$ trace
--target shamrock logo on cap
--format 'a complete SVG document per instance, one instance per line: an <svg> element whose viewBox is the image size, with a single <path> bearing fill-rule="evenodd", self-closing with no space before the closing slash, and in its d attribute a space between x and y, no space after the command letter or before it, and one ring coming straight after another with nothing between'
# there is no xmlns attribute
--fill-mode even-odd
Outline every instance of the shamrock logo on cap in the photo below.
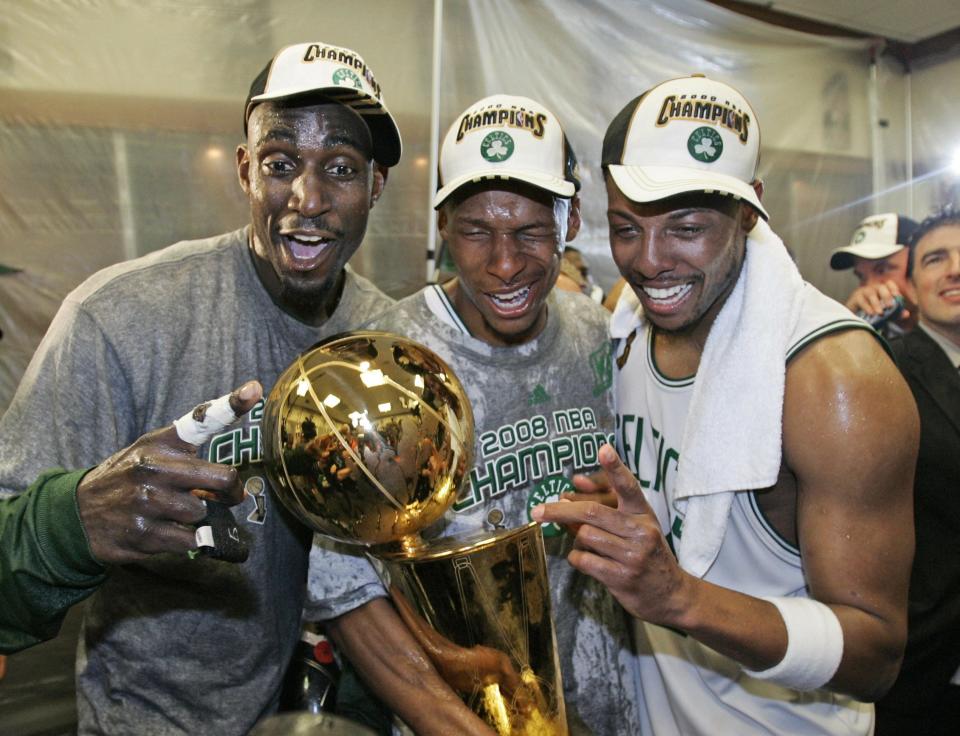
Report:
<svg viewBox="0 0 960 736"><path fill-rule="evenodd" d="M480 150L484 159L493 163L501 162L509 158L512 154L514 150L514 141L510 135L501 131L494 131L485 136L481 143Z"/></svg>
<svg viewBox="0 0 960 736"><path fill-rule="evenodd" d="M694 159L706 163L711 163L715 161L721 156L723 149L723 142L719 133L711 127L702 126L693 131L688 139L687 146L689 153Z"/></svg>
<svg viewBox="0 0 960 736"><path fill-rule="evenodd" d="M360 79L352 70L345 68L341 68L334 72L332 79L333 83L338 86L351 86L357 89L362 89L362 84Z"/></svg>

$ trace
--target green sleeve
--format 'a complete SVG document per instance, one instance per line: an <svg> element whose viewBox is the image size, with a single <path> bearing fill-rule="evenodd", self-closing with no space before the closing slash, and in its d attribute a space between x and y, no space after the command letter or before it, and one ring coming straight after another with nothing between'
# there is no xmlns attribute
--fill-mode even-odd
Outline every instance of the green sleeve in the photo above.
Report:
<svg viewBox="0 0 960 736"><path fill-rule="evenodd" d="M0 653L10 653L51 638L57 634L68 609L91 594L105 578L105 569L93 556L79 516L76 499L76 488L87 470L69 472L54 470L43 473L22 495L0 499L0 641Z"/></svg>

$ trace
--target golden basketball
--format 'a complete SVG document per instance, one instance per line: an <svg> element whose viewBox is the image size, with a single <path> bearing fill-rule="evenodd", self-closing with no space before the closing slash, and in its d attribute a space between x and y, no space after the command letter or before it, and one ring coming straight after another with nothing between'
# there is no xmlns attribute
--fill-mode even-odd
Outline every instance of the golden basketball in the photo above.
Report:
<svg viewBox="0 0 960 736"><path fill-rule="evenodd" d="M473 420L468 398L454 373L433 351L413 341L387 332L350 332L323 341L298 356L276 382L266 402L262 424L265 467L277 496L295 516L319 533L347 543L373 545L416 538L417 533L439 519L454 502L463 478L471 466L473 446Z"/></svg>

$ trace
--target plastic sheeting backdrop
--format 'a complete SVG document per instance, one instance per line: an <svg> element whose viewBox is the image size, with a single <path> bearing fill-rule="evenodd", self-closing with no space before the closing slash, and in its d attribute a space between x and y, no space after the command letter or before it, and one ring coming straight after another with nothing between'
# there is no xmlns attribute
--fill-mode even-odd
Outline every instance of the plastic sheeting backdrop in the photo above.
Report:
<svg viewBox="0 0 960 736"><path fill-rule="evenodd" d="M241 137L241 108L249 83L276 48L293 42L322 40L356 49L375 71L401 127L406 150L372 216L366 242L352 262L395 297L409 293L424 283L427 230L433 227L428 190L434 159L429 149L431 108L440 105L440 135L466 105L493 92L528 95L550 106L564 123L584 171L584 227L577 241L602 285L609 287L616 275L607 250L604 197L599 167L600 143L607 123L628 100L663 79L699 71L741 88L756 108L763 136L761 167L772 224L795 254L804 276L829 294L842 298L853 284L851 276L829 271L826 254L845 241L859 219L873 211L909 208L911 201L904 188L876 200L870 197L875 181L892 188L905 179L903 74L886 63L880 68L880 112L891 121L873 140L868 108L870 75L866 42L822 39L769 26L697 0L642 2L634 0L446 0L443 4L440 100L430 99L434 0L311 2L284 0L30 2L6 2L0 26L0 262L23 270L0 275L0 412L6 406L27 361L64 294L86 276L111 263L140 255L181 239L206 236L244 225L247 205L235 180L234 150ZM935 172L923 196L932 202L944 192L935 160L922 170ZM878 144L884 150L880 177L871 164ZM923 94L915 79L913 97Z"/></svg>

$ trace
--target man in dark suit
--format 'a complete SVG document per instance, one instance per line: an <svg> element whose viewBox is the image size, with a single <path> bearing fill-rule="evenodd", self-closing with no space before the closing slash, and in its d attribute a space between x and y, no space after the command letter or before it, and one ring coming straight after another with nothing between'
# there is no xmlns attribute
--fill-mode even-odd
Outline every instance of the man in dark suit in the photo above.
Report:
<svg viewBox="0 0 960 736"><path fill-rule="evenodd" d="M877 705L877 736L960 734L960 372L960 210L946 208L923 222L912 237L907 272L911 300L918 305L919 328L891 342L900 367L913 392L921 418L921 436L915 483L916 552L911 577L908 643L900 676L888 694Z"/></svg>

